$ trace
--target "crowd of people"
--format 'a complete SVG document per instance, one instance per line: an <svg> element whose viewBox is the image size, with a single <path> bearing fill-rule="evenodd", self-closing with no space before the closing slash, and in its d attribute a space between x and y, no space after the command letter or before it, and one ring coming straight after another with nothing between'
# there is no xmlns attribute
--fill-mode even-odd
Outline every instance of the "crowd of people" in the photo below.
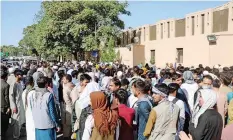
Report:
<svg viewBox="0 0 233 140"><path fill-rule="evenodd" d="M11 67L1 64L1 137L6 139L6 134L9 124L13 126L13 139L18 140L23 136L21 129L25 126L26 130L27 140L57 140L57 133L62 133L64 140L74 139L79 140L178 140L232 140L233 134L233 67L223 67L216 65L212 68L200 65L196 68L190 67L167 65L164 69L141 64L132 68L118 63L106 64L101 63L95 64L88 62L73 63L69 61L64 63L49 63L44 61L39 63L25 63L15 67Z"/></svg>

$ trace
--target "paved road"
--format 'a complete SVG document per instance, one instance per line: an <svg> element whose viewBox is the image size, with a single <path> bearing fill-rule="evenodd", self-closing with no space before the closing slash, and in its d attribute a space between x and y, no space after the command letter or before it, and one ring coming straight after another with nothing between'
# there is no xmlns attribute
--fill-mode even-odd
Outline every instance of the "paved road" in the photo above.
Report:
<svg viewBox="0 0 233 140"><path fill-rule="evenodd" d="M13 131L13 127L14 126L10 125L9 126L6 136L7 135L5 140L13 140L13 136L12 135ZM57 140L62 140L62 134L58 134L58 136ZM24 128L22 128L22 130L21 134L26 134L26 129ZM27 140L27 138L28 137L24 136L19 139L21 140ZM0 139L1 140L1 137Z"/></svg>
<svg viewBox="0 0 233 140"><path fill-rule="evenodd" d="M12 136L13 132L13 127L10 123L8 129L6 136L6 140L13 140L13 134ZM26 140L27 139L25 135L24 137L21 137L20 140ZM26 129L24 128L22 128L22 133L25 133L26 131Z"/></svg>

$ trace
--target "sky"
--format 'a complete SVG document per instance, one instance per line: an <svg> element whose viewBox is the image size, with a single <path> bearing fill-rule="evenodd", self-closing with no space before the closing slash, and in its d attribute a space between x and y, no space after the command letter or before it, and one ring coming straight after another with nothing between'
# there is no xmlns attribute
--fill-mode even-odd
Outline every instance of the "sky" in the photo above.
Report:
<svg viewBox="0 0 233 140"><path fill-rule="evenodd" d="M167 1L163 2L157 1L129 1L129 5L126 9L131 12L131 16L119 16L125 23L125 28L132 27L136 27L141 26L145 24L153 24L160 20L171 18L184 18L186 14L219 6L228 2L224 1L194 1L190 2L186 1ZM28 26L33 24L35 20L35 15L39 12L41 5L41 1L1 1L1 45L11 45L18 46L18 42L23 38L23 29Z"/></svg>

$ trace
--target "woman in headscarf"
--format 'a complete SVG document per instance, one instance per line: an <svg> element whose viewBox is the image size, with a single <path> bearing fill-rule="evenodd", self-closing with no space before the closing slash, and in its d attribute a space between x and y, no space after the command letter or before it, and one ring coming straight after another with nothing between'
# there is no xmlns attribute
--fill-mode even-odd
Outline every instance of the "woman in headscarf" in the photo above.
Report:
<svg viewBox="0 0 233 140"><path fill-rule="evenodd" d="M194 106L193 114L192 115L192 120L189 129L191 134L193 138L193 140L220 140L221 138L223 123L221 115L215 110L217 101L217 96L215 92L212 91L214 90L207 90L201 89L197 97L197 101L195 105Z"/></svg>
<svg viewBox="0 0 233 140"><path fill-rule="evenodd" d="M188 103L190 107L190 110L193 111L194 99L195 92L198 90L198 85L194 80L193 73L190 71L185 71L183 74L183 78L185 82L185 84L184 82L181 86L181 88L185 94L187 99L188 99Z"/></svg>
<svg viewBox="0 0 233 140"><path fill-rule="evenodd" d="M91 105L93 112L91 115L89 115L85 123L85 127L84 132L82 138L84 140L118 140L119 135L118 116L118 111L114 110L114 109L109 107L107 99L104 93L99 91L95 92L92 92L90 95Z"/></svg>

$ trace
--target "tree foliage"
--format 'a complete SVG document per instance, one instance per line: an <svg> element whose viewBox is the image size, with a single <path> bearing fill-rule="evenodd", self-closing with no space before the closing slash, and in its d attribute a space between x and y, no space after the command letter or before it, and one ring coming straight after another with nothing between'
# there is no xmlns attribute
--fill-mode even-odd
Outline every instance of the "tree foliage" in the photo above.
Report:
<svg viewBox="0 0 233 140"><path fill-rule="evenodd" d="M112 1L49 1L43 1L40 12L36 16L37 23L27 27L24 30L24 38L20 41L19 45L27 49L32 48L36 48L40 54L51 55L64 55L68 53L76 54L81 51L102 50L113 45L109 45L110 39L113 39L117 37L120 31L120 30L124 28L124 23L119 17L119 15L130 15L130 12L125 9L128 5L126 2Z"/></svg>
<svg viewBox="0 0 233 140"><path fill-rule="evenodd" d="M101 56L100 58L102 62L114 62L116 60L117 56L117 55L114 48L115 46L115 42L113 38L110 38L110 40L108 42L106 49L103 49L101 52Z"/></svg>
<svg viewBox="0 0 233 140"><path fill-rule="evenodd" d="M19 56L24 54L25 55L26 55L26 51L25 53L21 47L17 47L12 45L4 45L2 46L1 47L1 53L5 55L3 55L4 57L11 56Z"/></svg>

